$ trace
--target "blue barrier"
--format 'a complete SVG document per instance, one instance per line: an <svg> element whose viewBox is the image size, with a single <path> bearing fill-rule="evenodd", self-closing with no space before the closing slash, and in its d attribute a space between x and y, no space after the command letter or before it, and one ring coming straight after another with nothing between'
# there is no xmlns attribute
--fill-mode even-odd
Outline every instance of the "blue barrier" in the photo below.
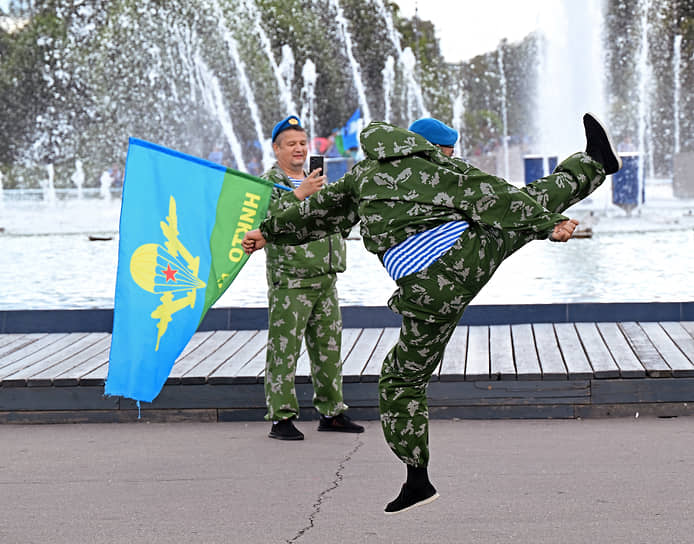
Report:
<svg viewBox="0 0 694 544"><path fill-rule="evenodd" d="M637 152L630 152L628 153L619 153L623 163L623 168L612 176L612 202L628 211L634 208L640 203L645 202L645 195L643 191L639 198L639 157Z"/></svg>
<svg viewBox="0 0 694 544"><path fill-rule="evenodd" d="M347 173L350 169L354 161L350 158L326 158L325 161L326 173L329 183L335 182Z"/></svg>
<svg viewBox="0 0 694 544"><path fill-rule="evenodd" d="M525 180L526 185L549 174L554 171L558 163L558 158L555 156L546 157L539 155L526 155L524 158ZM545 171L545 159L547 162L548 171Z"/></svg>

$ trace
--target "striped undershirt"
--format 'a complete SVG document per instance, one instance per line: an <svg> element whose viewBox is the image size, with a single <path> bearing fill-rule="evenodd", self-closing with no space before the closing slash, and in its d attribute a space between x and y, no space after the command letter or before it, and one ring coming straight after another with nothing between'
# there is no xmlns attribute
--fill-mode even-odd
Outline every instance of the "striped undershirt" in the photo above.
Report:
<svg viewBox="0 0 694 544"><path fill-rule="evenodd" d="M389 275L396 281L405 276L422 270L430 265L455 244L458 238L469 226L466 221L451 221L415 235L411 236L399 244L391 248L384 254L383 263Z"/></svg>

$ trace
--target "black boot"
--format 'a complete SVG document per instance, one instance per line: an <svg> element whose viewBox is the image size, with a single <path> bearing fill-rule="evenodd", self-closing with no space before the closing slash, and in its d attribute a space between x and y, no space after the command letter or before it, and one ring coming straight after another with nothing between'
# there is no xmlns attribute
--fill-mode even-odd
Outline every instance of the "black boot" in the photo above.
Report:
<svg viewBox="0 0 694 544"><path fill-rule="evenodd" d="M400 493L397 498L388 504L385 509L385 514L390 515L406 511L415 507L427 504L436 500L439 496L428 477L428 472L426 467L416 467L407 465L407 481L403 485Z"/></svg>
<svg viewBox="0 0 694 544"><path fill-rule="evenodd" d="M304 435L293 424L293 418L283 419L272 424L271 430L268 436L271 438L282 440L304 440Z"/></svg>
<svg viewBox="0 0 694 544"><path fill-rule="evenodd" d="M592 159L603 165L606 175L612 174L618 171L622 166L622 161L617 152L606 129L596 116L591 113L586 113L583 118L587 143L586 152Z"/></svg>

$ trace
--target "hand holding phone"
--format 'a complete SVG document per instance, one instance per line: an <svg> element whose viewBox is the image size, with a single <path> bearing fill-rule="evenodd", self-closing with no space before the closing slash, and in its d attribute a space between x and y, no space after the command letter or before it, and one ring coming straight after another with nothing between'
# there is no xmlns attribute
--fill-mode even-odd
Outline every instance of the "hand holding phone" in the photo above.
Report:
<svg viewBox="0 0 694 544"><path fill-rule="evenodd" d="M320 155L315 155L310 157L309 162L309 173L314 171L315 169L320 168L320 175L325 175L324 162L324 157Z"/></svg>

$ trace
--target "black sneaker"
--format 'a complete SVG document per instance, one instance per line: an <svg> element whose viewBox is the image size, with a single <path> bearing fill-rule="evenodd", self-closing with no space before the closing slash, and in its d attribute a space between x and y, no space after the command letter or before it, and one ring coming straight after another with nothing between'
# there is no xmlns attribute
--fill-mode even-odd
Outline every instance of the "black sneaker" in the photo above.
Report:
<svg viewBox="0 0 694 544"><path fill-rule="evenodd" d="M401 491L397 498L388 504L385 509L385 515L391 515L407 511L407 510L430 503L437 499L439 495L431 484L428 484L424 487L420 489L409 488L406 482L402 487Z"/></svg>
<svg viewBox="0 0 694 544"><path fill-rule="evenodd" d="M348 416L343 413L340 414L332 417L326 417L321 414L319 425L317 430L320 431L338 432L353 433L360 433L364 432L364 427L353 422L351 420Z"/></svg>
<svg viewBox="0 0 694 544"><path fill-rule="evenodd" d="M304 434L296 428L293 423L293 418L287 419L281 420L273 424L270 432L268 436L271 438L282 440L304 440Z"/></svg>
<svg viewBox="0 0 694 544"><path fill-rule="evenodd" d="M617 152L606 129L596 116L591 113L586 113L583 118L587 143L586 152L592 159L603 165L606 175L612 174L618 171L622 166L622 161Z"/></svg>

